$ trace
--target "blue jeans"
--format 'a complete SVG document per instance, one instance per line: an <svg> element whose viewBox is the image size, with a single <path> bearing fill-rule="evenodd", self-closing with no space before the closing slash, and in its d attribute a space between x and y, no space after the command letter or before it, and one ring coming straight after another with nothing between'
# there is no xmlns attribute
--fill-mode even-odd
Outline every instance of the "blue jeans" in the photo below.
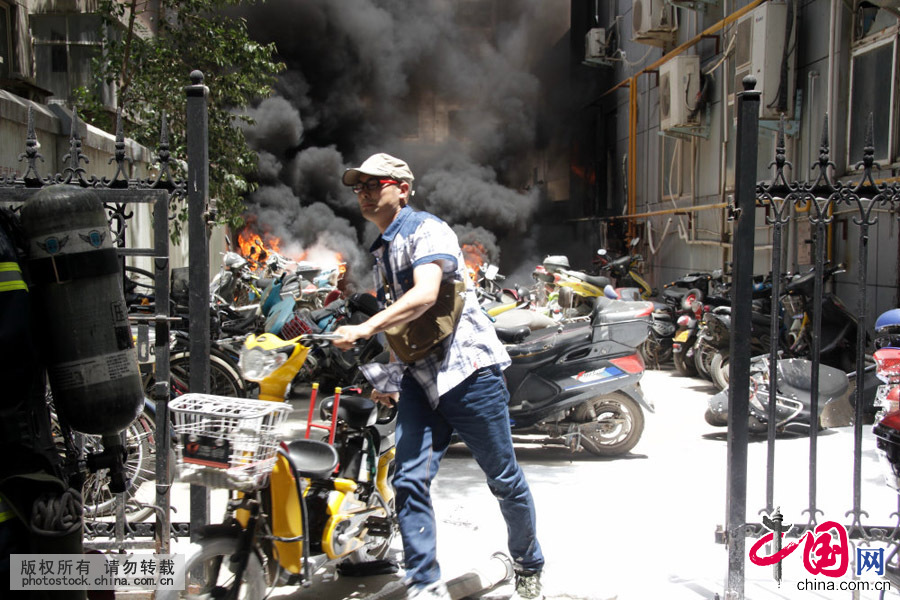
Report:
<svg viewBox="0 0 900 600"><path fill-rule="evenodd" d="M489 488L498 499L507 526L509 551L517 569L540 571L544 561L536 535L534 502L522 470L516 460L512 442L507 404L509 396L499 367L486 367L479 370L440 398L438 410L432 410L425 393L412 376L405 376L401 385L397 431L396 471L393 481L396 493L397 511L404 549L407 583L413 587L424 586L441 578L436 555L436 526L429 488L455 431L466 445L485 474Z"/></svg>

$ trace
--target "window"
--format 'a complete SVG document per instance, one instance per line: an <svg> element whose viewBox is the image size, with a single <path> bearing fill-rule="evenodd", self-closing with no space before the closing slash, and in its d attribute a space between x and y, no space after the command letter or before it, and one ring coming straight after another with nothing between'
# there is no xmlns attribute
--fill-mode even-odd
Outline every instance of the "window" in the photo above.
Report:
<svg viewBox="0 0 900 600"><path fill-rule="evenodd" d="M896 33L871 43L862 44L851 52L850 93L850 104L848 112L848 152L847 156L848 168L854 169L856 164L862 159L869 115L874 116L874 136L875 160L885 165L890 164L895 158L894 146L896 67L897 52Z"/></svg>
<svg viewBox="0 0 900 600"><path fill-rule="evenodd" d="M32 14L30 20L34 42L36 67L35 72L38 85L53 91L54 96L65 101L69 100L71 92L76 87L93 85L91 70L91 59L98 54L102 46L102 41L100 36L101 22L99 15L80 13L69 14Z"/></svg>
<svg viewBox="0 0 900 600"><path fill-rule="evenodd" d="M897 160L897 110L896 106L898 17L896 11L884 9L866 0L856 0L853 21L853 42L851 50L849 105L847 121L847 157L848 169L854 170L859 161L863 158L869 115L874 118L874 136L875 160L885 167Z"/></svg>
<svg viewBox="0 0 900 600"><path fill-rule="evenodd" d="M4 78L8 77L13 69L12 60L13 60L12 49L11 20L11 13L10 6L3 2L0 2L0 78Z"/></svg>

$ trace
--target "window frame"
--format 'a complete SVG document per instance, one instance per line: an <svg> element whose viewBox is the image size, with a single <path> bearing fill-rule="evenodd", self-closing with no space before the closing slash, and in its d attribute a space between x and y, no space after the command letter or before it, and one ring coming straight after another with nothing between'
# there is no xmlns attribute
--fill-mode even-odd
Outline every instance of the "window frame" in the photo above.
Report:
<svg viewBox="0 0 900 600"><path fill-rule="evenodd" d="M848 86L845 147L846 155L846 168L848 172L855 172L862 156L852 156L851 144L854 134L852 126L854 112L853 97L853 87L856 59L860 56L889 45L893 46L890 80L890 98L888 104L888 135L886 156L875 156L875 161L883 166L893 164L897 158L897 149L898 97L897 91L898 79L898 52L900 52L900 36L898 36L898 25L894 25L878 32L867 36L852 44L850 51ZM862 132L862 137L867 134Z"/></svg>
<svg viewBox="0 0 900 600"><path fill-rule="evenodd" d="M2 55L3 61L3 65L0 69L0 78L8 78L15 72L13 48L14 44L13 35L13 25L12 20L15 14L13 5L3 0L0 0L0 11L5 12L6 22L6 36L7 42Z"/></svg>

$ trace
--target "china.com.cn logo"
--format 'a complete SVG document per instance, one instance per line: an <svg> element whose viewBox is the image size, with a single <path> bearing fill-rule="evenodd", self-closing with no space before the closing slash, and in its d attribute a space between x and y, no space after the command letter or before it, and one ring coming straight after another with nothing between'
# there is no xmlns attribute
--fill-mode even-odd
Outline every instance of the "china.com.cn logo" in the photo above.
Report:
<svg viewBox="0 0 900 600"><path fill-rule="evenodd" d="M774 566L774 577L780 586L781 580L781 561L790 555L802 545L802 558L804 566L810 574L837 578L845 575L849 569L850 550L847 530L843 525L834 521L825 521L817 525L814 529L805 531L798 540L783 545L783 536L791 529L792 525L783 523L783 518L777 508L770 517L762 517L763 524L769 531L755 542L749 552L750 561L756 566ZM858 576L866 574L884 576L884 548L856 548L855 574Z"/></svg>

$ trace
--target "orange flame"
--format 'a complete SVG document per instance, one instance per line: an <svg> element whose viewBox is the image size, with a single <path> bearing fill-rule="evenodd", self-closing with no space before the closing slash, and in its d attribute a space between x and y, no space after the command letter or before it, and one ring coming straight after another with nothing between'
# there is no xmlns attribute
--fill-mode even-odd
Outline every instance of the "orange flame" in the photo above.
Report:
<svg viewBox="0 0 900 600"><path fill-rule="evenodd" d="M280 238L264 231L260 234L255 231L256 219L249 216L237 237L237 249L241 255L248 259L254 270L264 268L266 260L270 253L282 254L280 247L282 242Z"/></svg>
<svg viewBox="0 0 900 600"><path fill-rule="evenodd" d="M465 263L468 268L473 281L476 281L483 265L487 262L487 250L481 243L477 242L463 244L461 247L463 254Z"/></svg>
<svg viewBox="0 0 900 600"><path fill-rule="evenodd" d="M348 268L342 254L324 247L320 244L306 249L301 249L296 245L289 242L285 242L280 238L271 234L259 225L255 216L251 215L245 217L245 223L237 236L237 251L248 260L253 270L261 270L265 268L265 262L270 254L275 253L290 261L297 263L304 261L308 261L324 269L336 268L338 282L344 278Z"/></svg>

